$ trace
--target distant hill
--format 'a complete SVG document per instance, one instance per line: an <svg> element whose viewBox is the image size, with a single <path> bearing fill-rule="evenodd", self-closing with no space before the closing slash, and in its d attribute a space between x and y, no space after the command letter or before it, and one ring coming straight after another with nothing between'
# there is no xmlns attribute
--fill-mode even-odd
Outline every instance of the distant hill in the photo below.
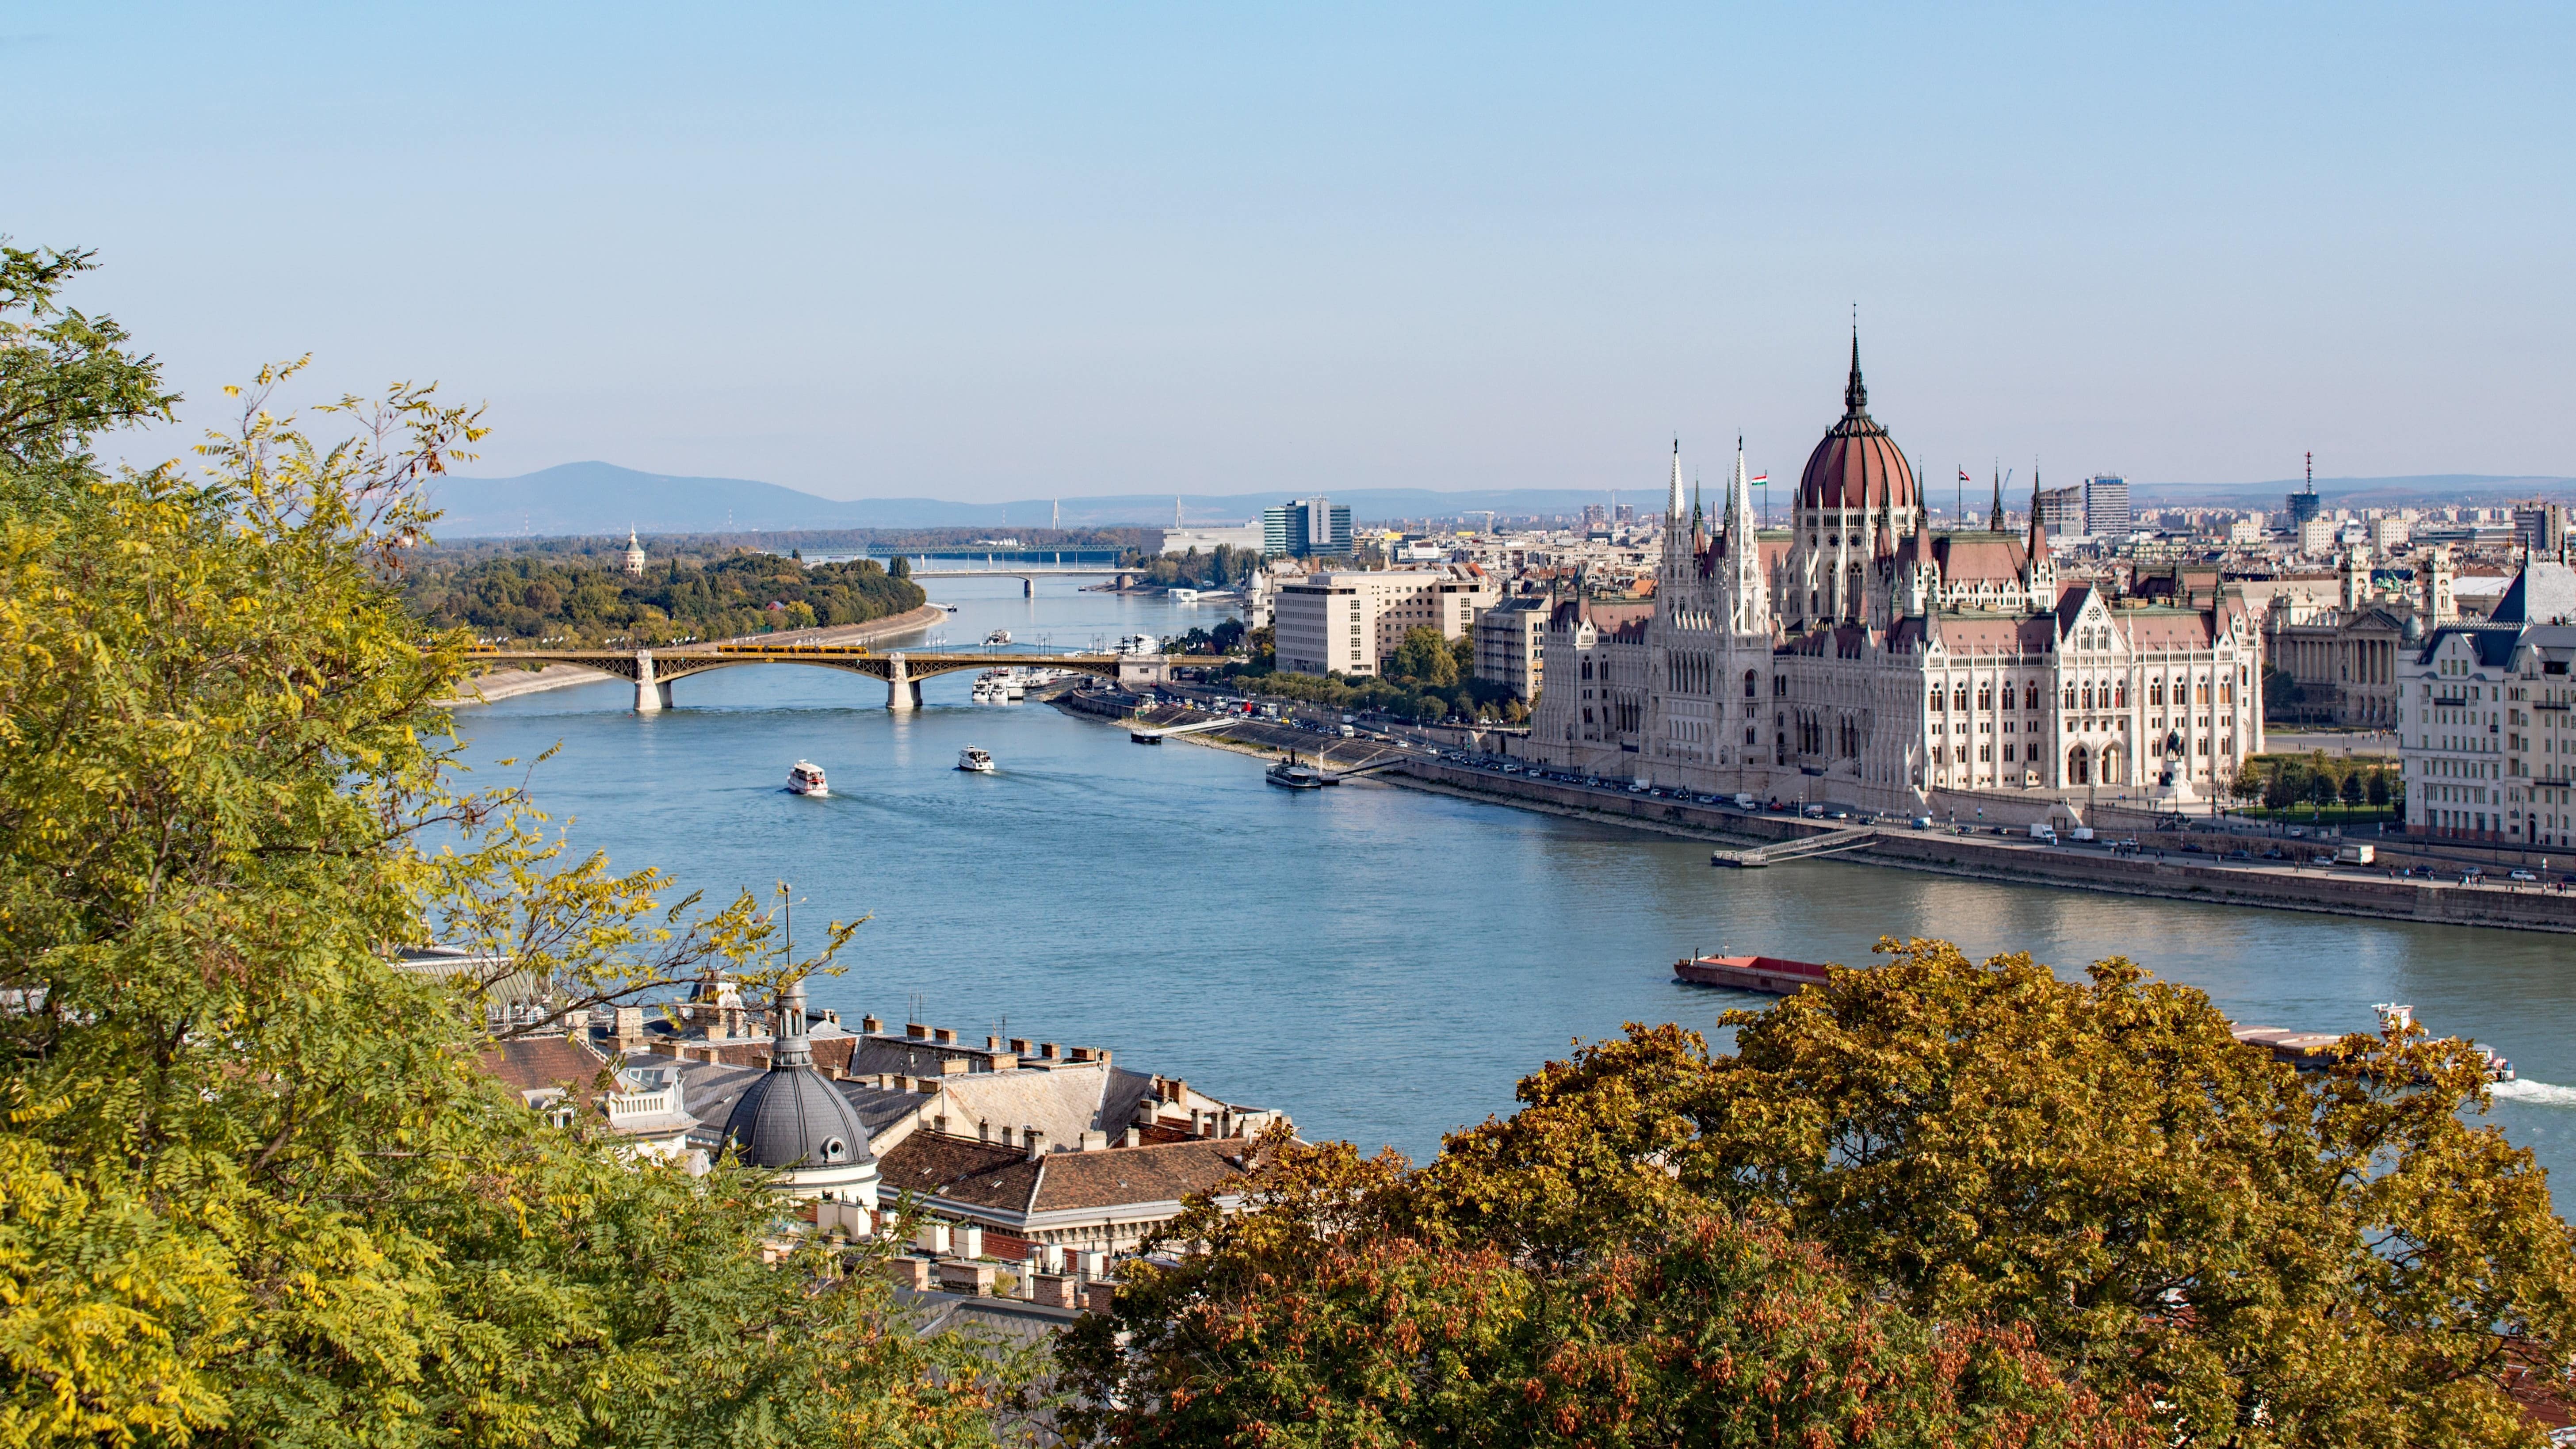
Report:
<svg viewBox="0 0 2576 1449"><path fill-rule="evenodd" d="M444 539L623 534L629 526L644 534L880 528L1045 526L1059 506L1064 527L1157 526L1171 523L1175 500L1171 495L1116 495L974 504L927 498L886 498L838 501L755 480L657 475L595 461L566 464L506 479L446 478L435 483L432 498L446 513L436 531ZM1605 491L1560 489L1436 491L1420 489L1333 489L1311 489L1351 508L1355 522L1454 517L1491 510L1509 516L1577 515L1585 505L1607 502ZM2576 479L2433 474L2423 477L2318 479L2318 492L2338 506L2355 507L2431 501L2495 503L2536 494L2566 495ZM2297 480L2250 484L2132 483L2138 502L2277 509ZM1251 522L1263 508L1299 495L1281 492L1182 496L1179 501L1190 524ZM1646 509L1661 506L1653 490L1637 489L1620 496Z"/></svg>
<svg viewBox="0 0 2576 1449"><path fill-rule="evenodd" d="M581 462L509 478L443 478L431 495L446 514L435 531L443 539L624 533L628 527L650 534L869 528L1046 526L1057 507L1064 527L1161 526L1172 522L1173 495L1117 495L972 504L925 498L886 498L837 501L755 480L657 475L599 462ZM1584 505L1606 502L1607 493L1583 490L1316 490L1352 508L1355 520L1437 517L1492 510L1509 515L1578 514ZM1261 509L1301 495L1284 492L1182 496L1177 500L1193 525L1254 521ZM1649 491L1622 494L1632 503L1657 504Z"/></svg>

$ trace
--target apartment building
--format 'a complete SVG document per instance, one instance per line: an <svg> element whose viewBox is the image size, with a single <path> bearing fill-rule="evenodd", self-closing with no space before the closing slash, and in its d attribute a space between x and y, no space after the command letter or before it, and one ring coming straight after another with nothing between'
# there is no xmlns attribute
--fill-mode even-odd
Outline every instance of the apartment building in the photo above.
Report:
<svg viewBox="0 0 2576 1449"><path fill-rule="evenodd" d="M1429 626L1451 640L1467 637L1480 613L1500 601L1500 580L1473 563L1424 569L1320 573L1276 590L1274 647L1280 671L1317 675L1373 676L1381 672L1381 659L1395 651L1413 628Z"/></svg>
<svg viewBox="0 0 2576 1449"><path fill-rule="evenodd" d="M1550 602L1544 598L1528 597L1507 600L1477 616L1474 625L1476 678L1508 688L1514 697L1526 702L1537 700L1543 684L1543 647L1550 616Z"/></svg>
<svg viewBox="0 0 2576 1449"><path fill-rule="evenodd" d="M2540 560L2525 567L2484 621L2440 627L2427 634L2400 680L2401 761L2406 780L2407 827L2413 833L2507 845L2562 845L2576 835L2567 815L2576 778L2566 759L2576 744L2568 723L2570 659L2576 656L2576 570L2563 563Z"/></svg>

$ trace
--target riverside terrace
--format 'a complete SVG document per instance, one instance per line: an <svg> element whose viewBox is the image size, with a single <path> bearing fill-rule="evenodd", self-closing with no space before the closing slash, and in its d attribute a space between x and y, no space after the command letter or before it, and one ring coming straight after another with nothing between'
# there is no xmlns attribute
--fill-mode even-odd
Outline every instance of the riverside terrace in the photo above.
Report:
<svg viewBox="0 0 2576 1449"><path fill-rule="evenodd" d="M724 668L761 664L804 665L866 675L887 683L890 710L907 710L920 706L920 680L962 670L1038 665L1094 675L1134 689L1164 683L1172 669L1209 667L1227 662L1213 657L1151 654L939 652L895 651L881 654L858 644L727 643L656 650L512 649L483 646L468 651L468 659L477 666L573 664L635 683L635 711L644 714L674 707L669 685L677 678Z"/></svg>

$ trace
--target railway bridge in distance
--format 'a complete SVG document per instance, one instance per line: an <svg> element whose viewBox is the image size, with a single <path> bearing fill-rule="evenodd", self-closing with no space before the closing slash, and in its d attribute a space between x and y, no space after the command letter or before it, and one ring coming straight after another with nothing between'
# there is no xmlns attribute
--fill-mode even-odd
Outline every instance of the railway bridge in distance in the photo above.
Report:
<svg viewBox="0 0 2576 1449"><path fill-rule="evenodd" d="M471 662L501 665L573 664L634 683L636 712L649 714L673 707L671 684L679 678L725 668L781 664L823 668L864 675L887 683L889 709L900 711L919 707L921 680L956 671L1014 667L1043 667L1094 675L1134 689L1163 684L1172 668L1217 666L1227 661L1217 657L1111 653L1052 654L934 651L875 652L862 645L750 643L625 650L475 648L466 655Z"/></svg>

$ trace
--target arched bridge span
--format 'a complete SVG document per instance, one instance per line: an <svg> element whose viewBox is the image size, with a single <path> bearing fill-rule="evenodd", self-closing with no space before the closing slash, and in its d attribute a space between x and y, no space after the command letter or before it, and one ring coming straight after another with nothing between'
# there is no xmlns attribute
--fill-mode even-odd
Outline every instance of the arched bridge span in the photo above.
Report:
<svg viewBox="0 0 2576 1449"><path fill-rule="evenodd" d="M719 669L759 664L786 664L825 668L869 676L888 684L890 709L905 710L919 706L921 680L956 671L1014 667L1046 667L1096 675L1129 687L1148 687L1165 681L1171 668L1215 666L1225 661L1208 657L1096 653L1068 654L926 651L875 652L859 645L727 644L627 651L477 648L468 653L471 660L496 664L570 664L634 682L636 711L653 712L672 707L670 685L675 679Z"/></svg>

